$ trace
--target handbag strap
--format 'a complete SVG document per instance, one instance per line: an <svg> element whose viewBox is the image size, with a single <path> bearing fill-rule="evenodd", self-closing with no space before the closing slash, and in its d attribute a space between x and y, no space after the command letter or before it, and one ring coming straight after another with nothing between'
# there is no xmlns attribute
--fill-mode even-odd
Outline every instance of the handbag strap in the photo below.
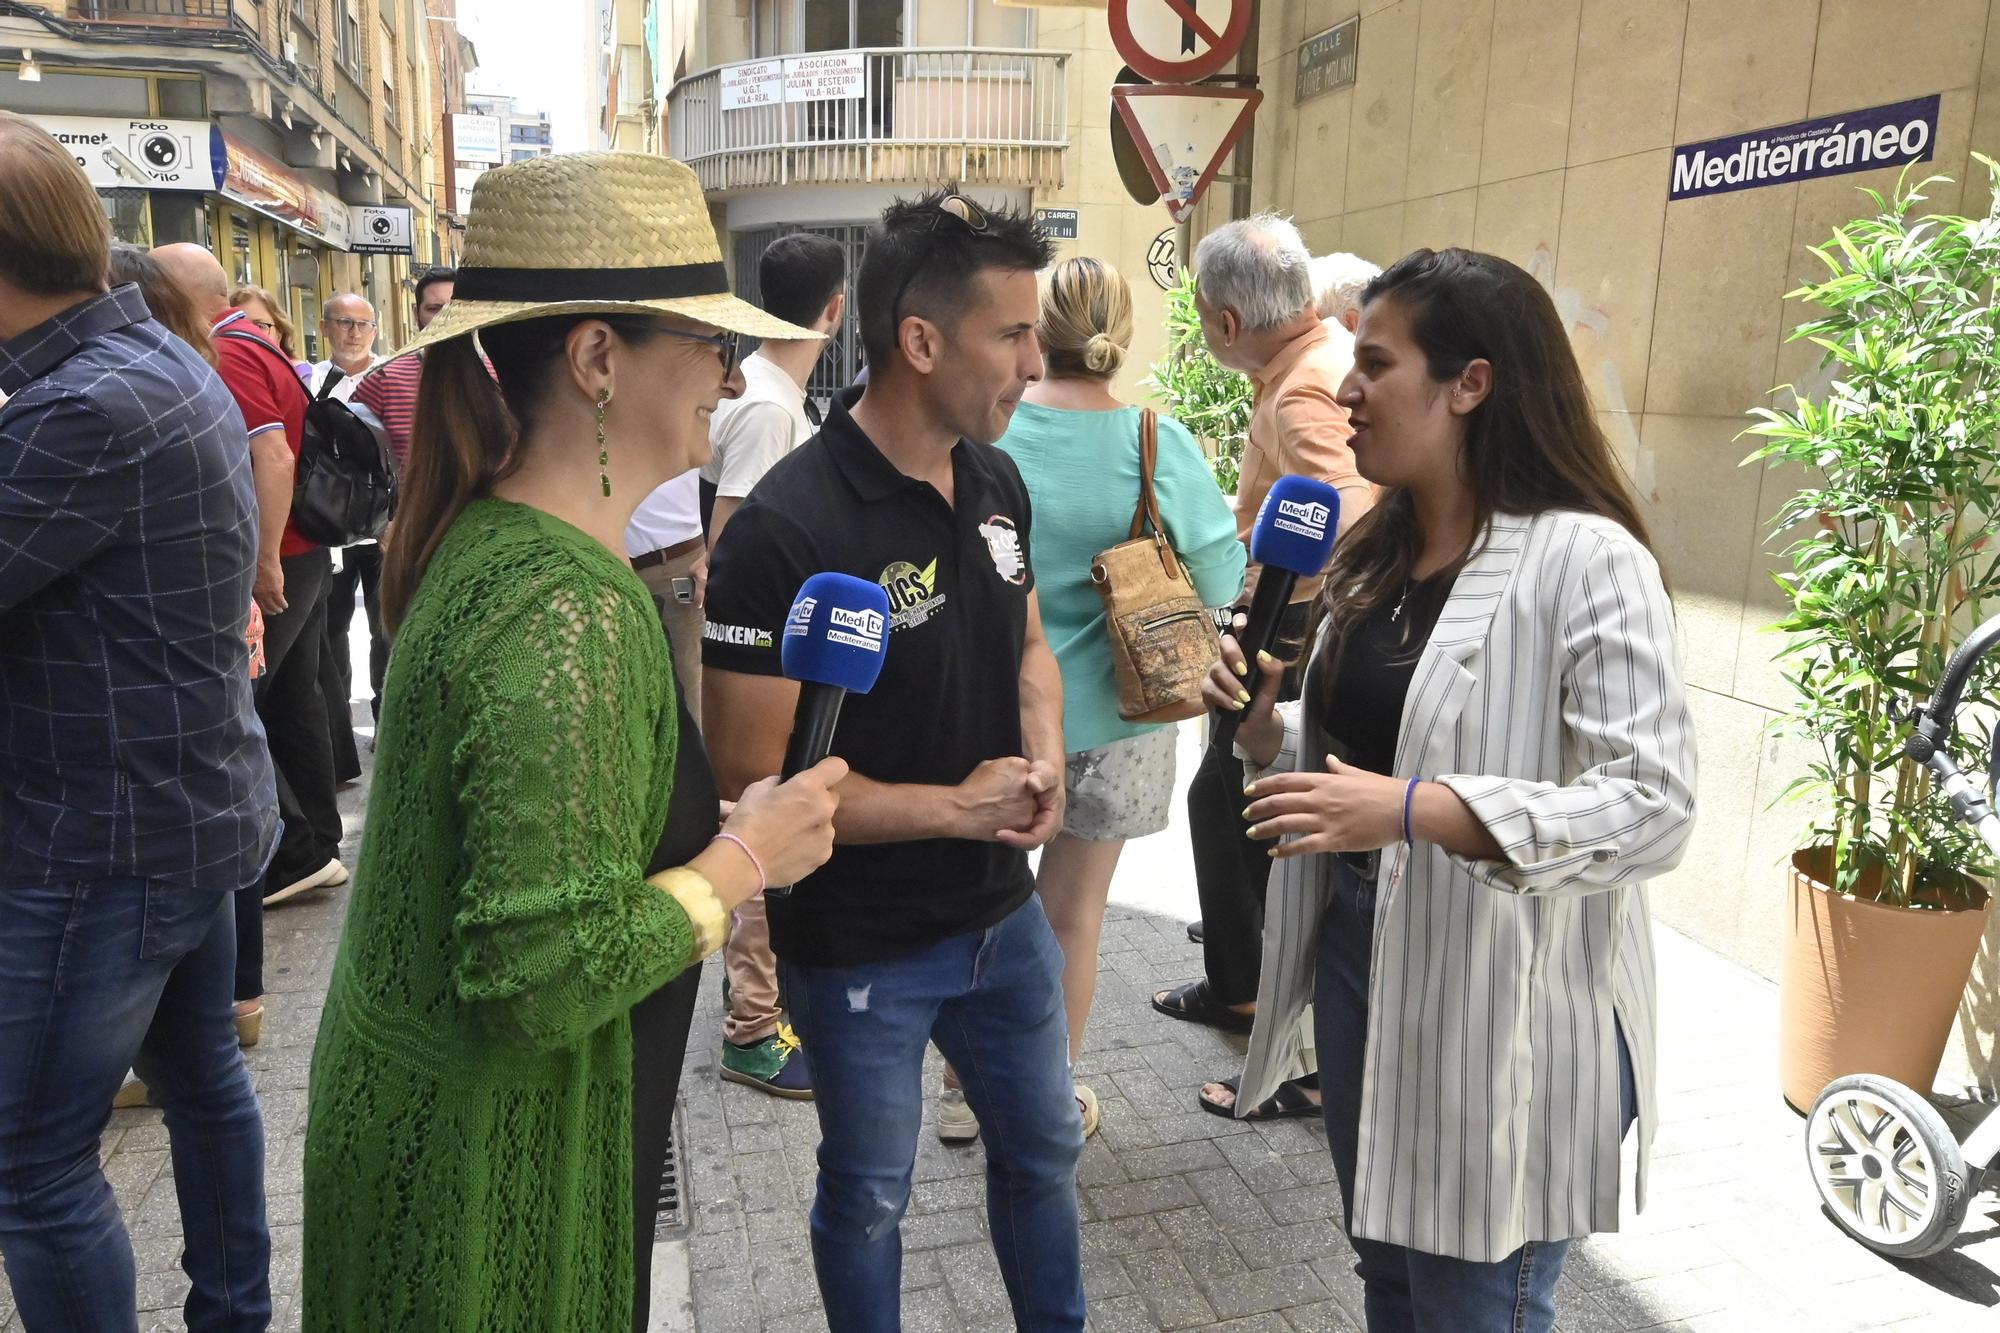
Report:
<svg viewBox="0 0 2000 1333"><path fill-rule="evenodd" d="M1130 530L1130 540L1141 538L1149 521L1155 533L1164 541L1165 532L1158 507L1153 482L1157 453L1157 414L1149 408L1143 410L1140 425L1141 480L1139 501Z"/></svg>

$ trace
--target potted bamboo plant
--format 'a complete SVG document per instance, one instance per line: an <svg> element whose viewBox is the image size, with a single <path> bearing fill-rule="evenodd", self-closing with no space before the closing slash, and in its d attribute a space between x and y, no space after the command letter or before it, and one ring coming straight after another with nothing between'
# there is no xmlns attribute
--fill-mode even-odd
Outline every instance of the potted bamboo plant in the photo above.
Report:
<svg viewBox="0 0 2000 1333"><path fill-rule="evenodd" d="M1836 228L1828 244L1813 249L1830 273L1790 294L1826 312L1791 334L1823 347L1833 383L1811 399L1794 392L1791 409L1756 409L1753 432L1768 442L1746 461L1781 460L1810 478L1774 518L1774 533L1800 533L1785 552L1791 567L1776 577L1790 600L1780 660L1797 702L1778 729L1817 743L1818 757L1786 795L1817 798L1803 847L1792 857L1781 990L1780 1080L1788 1102L1806 1109L1833 1078L1867 1071L1922 1089L1931 1087L1986 922L1990 857L1904 750L1911 701L1929 696L1954 645L2000 594L2000 544L1988 540L2000 502L2000 346L1996 346L1995 279L2000 276L2000 166L1980 157L1994 183L1994 204L1982 218L1923 214L1923 191L1941 178L1871 196L1876 212ZM1968 687L1961 755L1991 754L1995 671L1983 668Z"/></svg>

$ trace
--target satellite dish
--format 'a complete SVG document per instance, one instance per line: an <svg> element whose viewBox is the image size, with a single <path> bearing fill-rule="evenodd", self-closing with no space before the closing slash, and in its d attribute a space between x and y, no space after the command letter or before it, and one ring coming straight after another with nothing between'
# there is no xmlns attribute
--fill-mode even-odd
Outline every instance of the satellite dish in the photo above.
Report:
<svg viewBox="0 0 2000 1333"><path fill-rule="evenodd" d="M1135 203L1148 206L1159 204L1161 196L1143 156L1133 139L1124 117L1112 104L1109 115L1109 131L1115 166L1122 184ZM1121 67L1114 79L1114 85L1144 85L1150 83L1128 65Z"/></svg>

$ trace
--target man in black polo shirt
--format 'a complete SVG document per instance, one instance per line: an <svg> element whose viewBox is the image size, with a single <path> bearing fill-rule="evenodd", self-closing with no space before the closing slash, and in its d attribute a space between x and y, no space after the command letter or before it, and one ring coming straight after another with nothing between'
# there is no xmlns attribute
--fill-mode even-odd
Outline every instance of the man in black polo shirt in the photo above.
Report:
<svg viewBox="0 0 2000 1333"><path fill-rule="evenodd" d="M994 448L1027 385L1041 377L1036 271L1050 261L1049 245L1021 216L987 212L956 194L894 204L868 238L855 292L872 379L838 398L819 436L774 466L731 520L713 556L704 651L706 737L726 794L779 769L798 691L778 674L785 613L807 576L832 569L879 582L889 594L893 627L878 685L846 701L832 749L848 761L832 861L767 909L786 1000L811 1050L823 1140L811 1235L822 1298L833 1332L899 1328L900 1234L922 1118L924 1050L934 1039L955 1067L988 1143L988 1217L1018 1326L1040 1330L1081 1329L1084 1311L1074 1174L1083 1139L1068 1063L1059 949L1035 894L1025 854L1061 826L1061 677L1043 634L1029 561L1031 521L1027 492L1011 460Z"/></svg>

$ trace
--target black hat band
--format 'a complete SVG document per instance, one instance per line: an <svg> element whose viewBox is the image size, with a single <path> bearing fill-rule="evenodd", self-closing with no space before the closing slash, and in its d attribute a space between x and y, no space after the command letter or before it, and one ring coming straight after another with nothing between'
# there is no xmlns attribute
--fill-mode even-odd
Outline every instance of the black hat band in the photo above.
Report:
<svg viewBox="0 0 2000 1333"><path fill-rule="evenodd" d="M462 267L457 270L454 300L492 302L641 301L729 294L727 271L722 262L643 268L552 268Z"/></svg>

